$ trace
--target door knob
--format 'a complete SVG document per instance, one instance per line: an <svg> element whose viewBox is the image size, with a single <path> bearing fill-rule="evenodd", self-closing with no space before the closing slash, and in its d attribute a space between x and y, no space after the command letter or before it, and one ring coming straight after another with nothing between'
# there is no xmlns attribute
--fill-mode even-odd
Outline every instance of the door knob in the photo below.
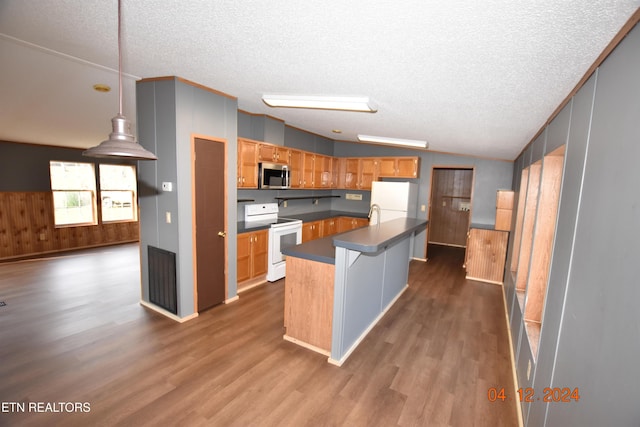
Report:
<svg viewBox="0 0 640 427"><path fill-rule="evenodd" d="M220 237L226 237L226 232L222 231L220 231L216 234Z"/></svg>

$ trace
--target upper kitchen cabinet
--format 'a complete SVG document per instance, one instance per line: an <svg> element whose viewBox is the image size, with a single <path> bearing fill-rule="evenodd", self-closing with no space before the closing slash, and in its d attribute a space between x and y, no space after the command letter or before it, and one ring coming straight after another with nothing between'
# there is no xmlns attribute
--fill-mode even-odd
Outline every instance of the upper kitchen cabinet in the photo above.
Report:
<svg viewBox="0 0 640 427"><path fill-rule="evenodd" d="M259 142L243 138L238 138L238 175L237 179L239 188L258 188L258 149L261 144Z"/></svg>
<svg viewBox="0 0 640 427"><path fill-rule="evenodd" d="M372 182L377 180L378 176L378 163L376 158L359 158L358 179L358 188L362 190L371 190Z"/></svg>
<svg viewBox="0 0 640 427"><path fill-rule="evenodd" d="M316 154L314 160L314 164L313 179L315 188L331 188L332 180L332 158L328 156Z"/></svg>
<svg viewBox="0 0 640 427"><path fill-rule="evenodd" d="M310 189L315 188L314 176L314 172L315 154L310 152L303 152L302 155L303 160L302 165L302 188L308 188Z"/></svg>
<svg viewBox="0 0 640 427"><path fill-rule="evenodd" d="M378 159L378 177L416 178L419 178L419 157L413 157L384 157Z"/></svg>
<svg viewBox="0 0 640 427"><path fill-rule="evenodd" d="M289 162L290 178L291 188L303 188L303 169L304 155L302 151L291 149L289 157L290 158Z"/></svg>
<svg viewBox="0 0 640 427"><path fill-rule="evenodd" d="M285 147L270 144L260 143L258 147L258 162L268 162L285 164L289 164L290 160L290 149Z"/></svg>

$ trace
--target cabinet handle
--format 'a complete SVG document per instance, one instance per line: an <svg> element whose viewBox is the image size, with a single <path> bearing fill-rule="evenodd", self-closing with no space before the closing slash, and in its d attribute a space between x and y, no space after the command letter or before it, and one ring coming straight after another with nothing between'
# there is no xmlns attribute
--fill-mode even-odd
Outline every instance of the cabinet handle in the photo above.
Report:
<svg viewBox="0 0 640 427"><path fill-rule="evenodd" d="M245 179L243 176L242 178L242 182L244 185L245 181Z"/></svg>

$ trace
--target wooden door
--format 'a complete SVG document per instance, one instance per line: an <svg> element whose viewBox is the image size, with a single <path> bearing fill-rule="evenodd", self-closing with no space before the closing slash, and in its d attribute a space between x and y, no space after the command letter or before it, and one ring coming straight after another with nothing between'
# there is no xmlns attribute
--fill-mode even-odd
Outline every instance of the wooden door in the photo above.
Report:
<svg viewBox="0 0 640 427"><path fill-rule="evenodd" d="M193 169L194 173L194 197L193 204L195 208L195 251L194 255L197 302L197 310L200 312L225 301L226 285L226 238L218 233L225 233L226 194L225 155L226 147L224 142L195 138L194 143Z"/></svg>
<svg viewBox="0 0 640 427"><path fill-rule="evenodd" d="M470 223L471 202L474 170L470 168L444 168L433 168L431 183L431 194L429 224L429 234L428 239L429 243L443 244L452 246L465 247L467 235Z"/></svg>

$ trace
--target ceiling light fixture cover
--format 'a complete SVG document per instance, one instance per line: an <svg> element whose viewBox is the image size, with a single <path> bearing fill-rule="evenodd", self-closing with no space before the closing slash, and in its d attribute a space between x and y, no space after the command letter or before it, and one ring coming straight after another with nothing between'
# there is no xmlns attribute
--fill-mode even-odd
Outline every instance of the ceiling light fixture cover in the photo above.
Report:
<svg viewBox="0 0 640 427"><path fill-rule="evenodd" d="M394 145L414 147L426 149L428 145L427 141L393 138L377 136L361 135L357 135L357 137L360 142L368 142L373 143Z"/></svg>
<svg viewBox="0 0 640 427"><path fill-rule="evenodd" d="M294 108L319 109L349 111L376 113L378 107L373 103L369 97L324 96L304 95L287 95L265 94L262 97L263 102L271 107Z"/></svg>
<svg viewBox="0 0 640 427"><path fill-rule="evenodd" d="M119 88L119 112L112 120L112 131L109 135L109 139L102 142L97 146L88 149L83 152L83 156L103 158L124 158L134 160L157 160L156 156L136 142L135 138L131 133L131 124L122 113L122 106L123 102L122 98L122 64L121 41L121 0L118 0L118 66Z"/></svg>

